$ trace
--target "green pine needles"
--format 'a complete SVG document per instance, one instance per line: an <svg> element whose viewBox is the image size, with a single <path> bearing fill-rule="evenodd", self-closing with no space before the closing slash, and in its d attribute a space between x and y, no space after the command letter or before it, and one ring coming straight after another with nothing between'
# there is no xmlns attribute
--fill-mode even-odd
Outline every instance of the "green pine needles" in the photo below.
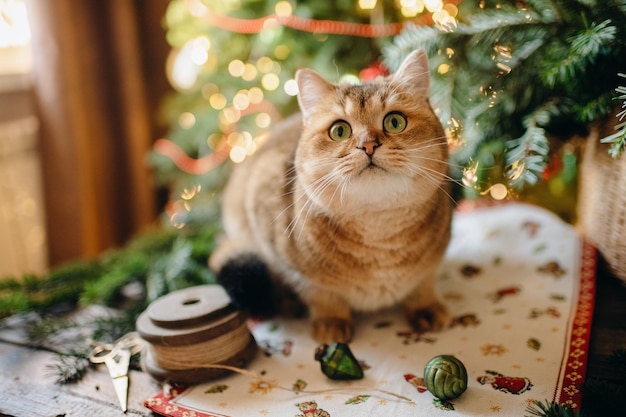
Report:
<svg viewBox="0 0 626 417"><path fill-rule="evenodd" d="M621 110L616 116L620 122L620 123L615 126L616 131L617 132L602 139L601 142L606 143L610 143L609 153L615 158L622 154L626 148L626 121L623 120L626 118L626 86L621 86L615 89L618 94L621 94L616 98L622 101ZM619 73L620 77L626 78L626 74Z"/></svg>
<svg viewBox="0 0 626 417"><path fill-rule="evenodd" d="M127 301L123 291L133 286L137 289L134 302L144 306L155 299L170 292L187 287L215 282L214 276L207 266L207 260L214 247L215 236L220 227L215 221L210 224L195 228L190 225L183 231L165 227L160 230L146 233L136 238L123 248L105 253L96 260L73 263L56 268L47 276L40 277L30 275L18 279L6 277L0 280L0 319L20 311L33 310L43 312L62 309L68 310L78 305L100 304L115 307L128 308L122 304Z"/></svg>
<svg viewBox="0 0 626 417"><path fill-rule="evenodd" d="M619 87L619 74L626 66L626 3L622 0L530 0L522 2L502 2L485 0L480 2L462 2L459 6L459 22L457 26L444 28L410 26L384 51L386 63L394 70L411 50L423 48L428 52L433 75L431 97L434 106L445 127L462 126L463 145L453 153L452 161L466 167L471 161L484 167L500 163L502 177L512 186L519 188L537 183L546 167L551 150L555 144L576 134L586 135L589 124L611 118L616 107L615 98L626 100L626 87ZM624 151L626 139L626 122L616 125L617 132L603 140L611 143L611 155L617 156ZM619 122L626 117L625 110L618 114Z"/></svg>

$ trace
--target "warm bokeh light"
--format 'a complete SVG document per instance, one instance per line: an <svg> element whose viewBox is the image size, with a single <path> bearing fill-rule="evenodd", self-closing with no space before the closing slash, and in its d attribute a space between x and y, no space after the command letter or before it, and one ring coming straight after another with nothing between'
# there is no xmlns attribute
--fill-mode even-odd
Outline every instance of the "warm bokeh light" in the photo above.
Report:
<svg viewBox="0 0 626 417"><path fill-rule="evenodd" d="M264 88L269 91L272 91L277 89L280 83L280 79L279 78L276 74L273 73L269 73L264 75L261 82L263 87Z"/></svg>
<svg viewBox="0 0 626 417"><path fill-rule="evenodd" d="M375 8L377 3L377 0L358 0L358 4L361 9L366 10L371 10Z"/></svg>
<svg viewBox="0 0 626 417"><path fill-rule="evenodd" d="M196 123L196 119L192 112L184 112L179 115L178 122L178 124L184 129L188 129L192 128L195 124Z"/></svg>
<svg viewBox="0 0 626 417"><path fill-rule="evenodd" d="M246 63L248 64L245 64L243 74L240 76L246 81L250 81L254 80L257 76L258 72L256 67L250 63Z"/></svg>
<svg viewBox="0 0 626 417"><path fill-rule="evenodd" d="M240 163L244 161L246 157L246 151L244 147L240 146L234 146L230 151L229 156L231 160L235 163Z"/></svg>
<svg viewBox="0 0 626 417"><path fill-rule="evenodd" d="M297 82L293 79L289 79L284 85L284 90L287 95L292 96L296 96L298 93L298 87Z"/></svg>
<svg viewBox="0 0 626 417"><path fill-rule="evenodd" d="M489 192L492 198L496 200L501 200L505 199L508 195L508 190L506 186L507 185L502 184L501 182L490 187Z"/></svg>
<svg viewBox="0 0 626 417"><path fill-rule="evenodd" d="M226 106L227 100L225 96L223 94L219 93L215 93L211 95L209 99L209 103L213 109L217 110L221 110L222 109Z"/></svg>
<svg viewBox="0 0 626 417"><path fill-rule="evenodd" d="M231 125L236 123L240 120L241 116L241 112L237 109L233 107L225 107L220 114L220 118L226 125L231 124Z"/></svg>
<svg viewBox="0 0 626 417"><path fill-rule="evenodd" d="M211 45L210 41L207 37L203 36L193 40L192 42L190 54L191 61L196 65L201 66L207 62L208 58L208 51Z"/></svg>
<svg viewBox="0 0 626 417"><path fill-rule="evenodd" d="M271 117L269 114L265 113L260 113L256 116L255 121L256 125L260 128L266 128L270 126L271 122Z"/></svg>
<svg viewBox="0 0 626 417"><path fill-rule="evenodd" d="M245 65L242 61L237 59L230 62L228 66L228 70L231 76L236 77L241 77L244 73L245 69Z"/></svg>
<svg viewBox="0 0 626 417"><path fill-rule="evenodd" d="M293 10L291 5L288 1L282 0L275 4L275 11L276 15L282 17L286 17L291 15Z"/></svg>
<svg viewBox="0 0 626 417"><path fill-rule="evenodd" d="M252 87L248 92L248 96L252 104L258 104L262 102L264 98L264 94L262 90L260 88L256 87Z"/></svg>
<svg viewBox="0 0 626 417"><path fill-rule="evenodd" d="M424 0L424 4L427 10L433 13L439 11L443 9L443 2L440 0Z"/></svg>
<svg viewBox="0 0 626 417"><path fill-rule="evenodd" d="M287 45L281 44L282 45L277 45L274 50L274 54L277 59L283 60L287 58L291 52L289 47Z"/></svg>
<svg viewBox="0 0 626 417"><path fill-rule="evenodd" d="M244 110L248 108L250 104L250 101L247 90L241 90L241 91L237 93L233 99L233 105L239 110Z"/></svg>
<svg viewBox="0 0 626 417"><path fill-rule="evenodd" d="M409 17L414 17L423 12L424 10L424 4L423 0L400 0L401 12L404 16Z"/></svg>
<svg viewBox="0 0 626 417"><path fill-rule="evenodd" d="M442 75L448 73L450 69L450 67L449 65L444 63L445 64L440 64L437 69L437 72Z"/></svg>
<svg viewBox="0 0 626 417"><path fill-rule="evenodd" d="M272 71L273 67L273 61L268 57L265 56L258 59L256 65L259 71L263 72L264 73L268 73Z"/></svg>

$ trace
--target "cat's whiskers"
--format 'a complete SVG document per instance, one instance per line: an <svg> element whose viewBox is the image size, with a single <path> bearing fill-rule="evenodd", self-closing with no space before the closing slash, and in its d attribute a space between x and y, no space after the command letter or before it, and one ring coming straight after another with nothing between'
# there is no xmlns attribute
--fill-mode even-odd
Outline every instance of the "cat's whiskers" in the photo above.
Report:
<svg viewBox="0 0 626 417"><path fill-rule="evenodd" d="M337 162L337 158L331 157L333 158L329 158L319 159L308 163L311 164L315 164L311 166L313 169L322 168L335 165ZM293 166L286 171L285 175L288 179L285 183L286 186L289 186L296 181L298 177L295 166ZM286 192L281 194L281 197L284 197L294 192L294 187L290 187L290 189Z"/></svg>
<svg viewBox="0 0 626 417"><path fill-rule="evenodd" d="M340 199L340 203L343 204L345 195L348 188L349 188L351 181L350 177L345 176L343 180L341 186Z"/></svg>
<svg viewBox="0 0 626 417"><path fill-rule="evenodd" d="M293 202L292 206L297 203L300 199L305 198L306 200L298 212L294 217L287 227L288 235L290 238L299 222L301 223L300 230L298 237L299 238L309 217L310 213L314 206L313 201L317 199L334 183L342 177L341 173L333 170L320 177L306 187L298 200ZM337 187L331 198L331 202L337 191ZM304 213L304 219L301 218Z"/></svg>
<svg viewBox="0 0 626 417"><path fill-rule="evenodd" d="M440 190L445 193L450 200L454 203L457 201L454 198L442 184L446 180L456 181L445 174L431 168L414 164L412 164L410 168L414 168L413 173L420 176L434 185ZM439 181L433 174L438 174L441 178Z"/></svg>
<svg viewBox="0 0 626 417"><path fill-rule="evenodd" d="M291 236L300 217L303 209L305 208L310 201L309 194L308 190L318 186L318 183L322 183L327 180L326 175L319 178L304 188L303 193L283 210L281 212L276 218L275 220L279 217L289 209L293 207L303 199L306 199L303 205L296 215L292 218L291 222L287 225L286 232L289 231L288 236ZM290 191L291 194L294 194L295 190L294 186L294 190Z"/></svg>
<svg viewBox="0 0 626 417"><path fill-rule="evenodd" d="M413 157L413 161L409 165L416 169L422 169L432 171L432 172L442 176L442 180L452 182L458 185L463 185L462 181L456 179L448 174L447 175L448 170L447 169L443 172L433 168L423 165L417 164L415 160L423 160L436 163L445 165L447 167L456 166L454 167L459 167L462 165L454 164L438 159L418 155ZM413 174L416 171L412 170Z"/></svg>
<svg viewBox="0 0 626 417"><path fill-rule="evenodd" d="M417 174L421 171L425 171L429 173L434 180L439 179L440 182L451 182L458 183L458 181L446 173L436 169L423 165L415 164L411 164L411 171L413 174Z"/></svg>
<svg viewBox="0 0 626 417"><path fill-rule="evenodd" d="M418 144L414 147L408 149L416 150L420 149L418 150L429 149L430 147L439 146L447 146L447 142L444 142L445 136L441 136L443 137L435 137L428 139L424 140L420 140Z"/></svg>
<svg viewBox="0 0 626 417"><path fill-rule="evenodd" d="M339 198L340 204L343 204L345 191L350 178L349 172L351 167L349 166L344 166L347 164L341 164L337 169L333 171L335 176L338 183L334 191L329 200L329 205L333 200L339 190Z"/></svg>
<svg viewBox="0 0 626 417"><path fill-rule="evenodd" d="M308 190L318 185L317 183L325 180L325 176L322 176L310 184L305 188L303 193L296 199L295 199L280 212L274 219L272 223L276 222L282 215L297 204L302 198L307 198ZM291 187L291 189L285 193L281 194L281 198L282 197L295 194L296 187ZM292 178L291 177L288 183L294 182L297 178L297 175L295 175L295 170L293 170L294 174ZM287 231L291 227L294 222L293 218L287 227ZM295 227L295 225L292 226Z"/></svg>
<svg viewBox="0 0 626 417"><path fill-rule="evenodd" d="M304 218L301 223L300 230L297 239L299 240L305 228L307 222L312 211L314 207L314 200L318 195L322 193L334 182L334 178L328 178L325 182L313 191L314 194L312 194L306 199L305 203L299 212L297 216L296 224L299 222L303 212L304 212ZM291 235L295 229L295 224L291 231L289 235L291 238ZM334 198L334 192L333 195Z"/></svg>

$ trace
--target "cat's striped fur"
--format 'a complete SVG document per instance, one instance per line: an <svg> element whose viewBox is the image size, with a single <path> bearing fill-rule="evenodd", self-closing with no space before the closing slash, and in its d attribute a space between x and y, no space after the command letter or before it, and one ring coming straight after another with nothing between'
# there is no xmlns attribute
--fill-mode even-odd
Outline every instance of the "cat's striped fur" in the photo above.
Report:
<svg viewBox="0 0 626 417"><path fill-rule="evenodd" d="M313 335L319 342L349 341L353 331L351 314L352 310L373 310L402 303L413 326L419 331L438 330L449 323L449 313L436 297L434 288L438 269L449 241L452 204L448 191L447 172L448 149L444 132L429 103L427 59L423 51L416 51L409 56L395 74L361 85L336 85L328 83L311 70L300 70L296 76L302 113L279 124L266 144L254 155L235 169L224 193L223 215L226 238L211 259L211 266L218 271L218 279L243 308L255 305L262 310L274 303L265 287L269 282L279 282L291 288L308 307ZM347 125L331 128L336 121L345 121Z"/></svg>

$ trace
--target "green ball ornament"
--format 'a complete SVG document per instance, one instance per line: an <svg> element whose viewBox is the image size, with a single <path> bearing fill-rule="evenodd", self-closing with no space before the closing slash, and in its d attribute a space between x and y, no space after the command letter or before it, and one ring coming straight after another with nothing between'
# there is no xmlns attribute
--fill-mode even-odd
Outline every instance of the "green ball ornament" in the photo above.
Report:
<svg viewBox="0 0 626 417"><path fill-rule="evenodd" d="M424 371L424 378L426 387L431 394L441 400L451 400L459 397L467 388L468 378L467 371L462 362L455 357L450 355L440 355L432 358L425 366Z"/></svg>

